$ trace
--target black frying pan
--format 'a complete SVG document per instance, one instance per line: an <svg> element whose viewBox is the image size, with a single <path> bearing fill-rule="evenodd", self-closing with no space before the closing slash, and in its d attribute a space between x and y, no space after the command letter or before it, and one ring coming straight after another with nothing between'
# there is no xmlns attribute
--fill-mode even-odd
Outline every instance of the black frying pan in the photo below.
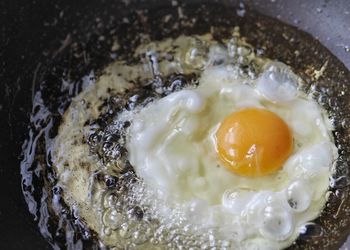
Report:
<svg viewBox="0 0 350 250"><path fill-rule="evenodd" d="M1 93L0 110L1 114L0 125L0 148L1 152L0 165L0 249L48 249L52 248L42 236L37 225L40 221L40 212L38 216L34 222L34 216L28 212L28 208L22 193L21 178L19 169L20 163L21 147L28 133L27 127L33 92L37 86L40 73L53 60L59 58L61 53L65 53L69 45L64 43L71 39L81 41L86 41L89 28L96 29L96 23L92 21L98 18L106 20L111 16L117 17L124 15L133 8L143 8L150 6L142 1L131 1L137 3L126 8L120 9L121 1L54 1L33 1L15 0L1 3L0 12L0 26L1 30L0 51L0 89ZM308 1L298 0L293 1L283 0L261 0L240 2L236 1L223 0L214 2L220 2L224 5L238 7L232 9L233 15L240 14L246 9L249 15L249 9L281 20L308 32L321 41L340 61L334 60L334 70L338 76L330 75L331 78L340 80L349 84L349 74L341 77L341 72L350 68L350 2L346 0L329 1L325 0ZM88 67L103 67L108 61L103 54L103 47L98 50L93 42L85 47L96 61ZM346 240L347 232L344 232L330 248L337 248ZM155 1L144 1L154 5L166 5L171 1L163 1L159 4ZM310 43L310 51L318 50L318 44ZM258 36L254 41L255 43L259 43ZM87 69L81 68L81 74ZM55 85L50 87L55 90ZM87 243L86 247L92 246ZM187 1L193 3L198 1ZM271 55L276 58L276 54ZM350 232L350 223L348 227Z"/></svg>

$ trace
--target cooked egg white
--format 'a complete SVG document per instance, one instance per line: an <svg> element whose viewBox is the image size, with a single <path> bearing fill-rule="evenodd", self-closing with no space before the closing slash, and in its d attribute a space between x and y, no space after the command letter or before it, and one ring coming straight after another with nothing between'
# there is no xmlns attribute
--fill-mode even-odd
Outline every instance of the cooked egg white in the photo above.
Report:
<svg viewBox="0 0 350 250"><path fill-rule="evenodd" d="M239 232L239 236L236 240L240 242L239 246L250 245L263 237L265 246L284 247L290 245L298 235L300 227L317 216L326 202L325 193L328 188L332 164L337 155L337 150L330 137L331 125L320 106L314 101L297 91L298 79L283 63L269 62L260 76L255 80L244 79L232 73L230 66L210 67L203 72L198 87L179 91L150 104L135 114L129 133L128 149L131 163L139 176L151 187L161 191L162 195L170 197L185 207L193 206L193 202L201 202L192 223L206 223L207 219L213 217L215 227L221 227L222 220L214 216L222 217L225 213L226 226ZM243 176L228 170L218 156L216 133L224 119L232 113L246 108L269 110L280 117L289 126L294 141L292 152L279 171L271 174L255 177ZM217 208L224 213L217 215ZM251 125L245 124L244 128L249 129ZM272 156L270 161L278 156Z"/></svg>
<svg viewBox="0 0 350 250"><path fill-rule="evenodd" d="M187 249L191 247L216 247L220 249L279 249L289 246L297 238L300 228L318 216L325 205L332 165L338 154L331 135L332 126L322 108L313 100L298 90L300 79L284 64L266 59L256 58L263 67L257 77L248 77L240 72L235 58L230 58L230 52L213 40L209 34L199 37L181 37L141 46L135 51L135 57L151 51L173 52L174 60L170 62L163 61L156 64L156 70L165 75L173 73L199 73L199 85L178 91L132 111L124 111L114 119L131 121L127 137L127 147L130 161L139 179L137 183L130 183L128 197L121 196L117 201L114 194L94 179L97 172L114 172L103 164L96 155L91 155L87 144L80 143L89 135L89 127L84 125L87 120L95 120L101 112L98 108L109 95L109 89L118 94L131 87L133 79L139 78L144 80L153 77L148 64L125 65L122 60L110 65L96 83L87 88L75 98L67 111L54 144L52 157L58 179L58 184L64 191L64 200L98 236L105 245L119 249L131 246L136 249L174 249L178 246ZM246 163L236 162L235 154L225 163L221 156L227 152L218 148L227 136L220 137L219 132L230 117L245 109L266 110L272 113L288 127L292 140L292 150L283 151L282 164L276 169L265 166L268 172L251 176L235 166ZM210 46L208 58L200 59L190 57L197 48L198 39ZM136 221L130 218L128 209L133 206L144 207L145 218L153 218ZM125 203L126 211L115 207ZM249 156L245 167L252 165ZM267 139L266 148L274 144ZM257 136L266 137L259 131ZM217 61L224 62L215 67ZM251 156L257 151L253 148ZM266 125L271 121L263 121Z"/></svg>

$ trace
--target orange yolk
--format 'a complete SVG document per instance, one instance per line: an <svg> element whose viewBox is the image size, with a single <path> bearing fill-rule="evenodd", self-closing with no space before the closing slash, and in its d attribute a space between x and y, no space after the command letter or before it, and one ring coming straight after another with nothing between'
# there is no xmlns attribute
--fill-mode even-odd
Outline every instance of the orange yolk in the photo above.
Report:
<svg viewBox="0 0 350 250"><path fill-rule="evenodd" d="M255 177L262 176L274 173L278 171L291 153L293 145L293 140L291 132L287 124L281 118L271 111L255 108L246 108L230 114L221 124L216 134L216 139L218 154L224 166L233 172L242 176L251 177Z"/></svg>

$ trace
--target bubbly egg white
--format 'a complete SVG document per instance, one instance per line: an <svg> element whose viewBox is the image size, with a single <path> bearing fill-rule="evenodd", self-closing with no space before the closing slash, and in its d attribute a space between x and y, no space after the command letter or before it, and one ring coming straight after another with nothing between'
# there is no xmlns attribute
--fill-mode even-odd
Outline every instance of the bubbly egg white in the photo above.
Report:
<svg viewBox="0 0 350 250"><path fill-rule="evenodd" d="M64 200L97 235L99 240L108 247L119 249L129 248L142 249L188 249L192 248L243 249L277 249L288 247L297 238L300 228L305 231L304 225L318 216L324 207L332 164L337 155L330 133L332 126L319 105L299 90L299 78L284 64L255 56L251 46L241 39L225 40L225 46L214 40L210 34L192 37L181 36L177 38L142 45L135 52L135 59L156 54L167 59L169 55L175 60L154 60L151 68L147 61L128 66L124 61L118 61L107 67L105 72L96 83L90 86L75 98L66 113L55 142L52 158L60 187L64 190ZM285 121L293 132L294 151L281 170L274 175L257 178L246 178L237 176L220 165L216 152L214 135L220 124L227 115L244 107L264 108L273 111ZM129 172L118 177L126 179L118 184L123 186L124 192L106 187L103 180L95 180L95 173L102 173L106 177L115 175L115 166L104 164L99 157L91 153L89 146L82 142L89 137L91 127L86 125L86 120L93 121L106 111L99 109L108 98L136 86L135 79L140 79L143 84L154 77L154 73L166 76L173 74L200 74L199 86L184 89L157 100L145 107L140 105L131 110L125 109L115 117L110 128L113 133L113 122L133 121L127 132L127 147L129 157L137 176L129 180ZM244 61L254 63L257 68L246 72L237 64ZM142 210L143 216L141 220L132 216L134 207ZM198 50L206 52L208 47L209 55L197 54ZM155 90L160 95L164 89L160 88ZM233 31L233 35L237 39L240 35ZM256 77L256 71L262 71Z"/></svg>
<svg viewBox="0 0 350 250"><path fill-rule="evenodd" d="M294 75L288 67L281 63L269 62L256 80L247 79L239 76L230 65L208 67L201 75L198 87L185 89L171 94L150 104L132 115L132 124L130 128L127 146L129 153L129 159L139 177L148 185L150 190L156 190L160 196L181 205L182 209L191 211L190 219L194 224L199 223L221 228L221 232L237 242L237 246L244 248L271 249L289 246L299 234L299 229L309 221L318 216L326 201L325 194L328 188L332 164L337 155L337 150L330 136L331 124L318 104L298 90L298 77ZM245 107L263 108L274 112L282 118L292 130L294 141L293 153L280 171L272 175L256 178L249 178L236 175L223 167L218 159L215 140L215 134L220 124L226 116ZM167 211L162 215L167 217Z"/></svg>

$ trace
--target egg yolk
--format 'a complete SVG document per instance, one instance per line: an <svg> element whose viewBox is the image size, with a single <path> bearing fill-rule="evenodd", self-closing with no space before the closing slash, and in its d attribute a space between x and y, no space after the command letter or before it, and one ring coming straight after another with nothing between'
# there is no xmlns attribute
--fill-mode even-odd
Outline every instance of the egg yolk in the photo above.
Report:
<svg viewBox="0 0 350 250"><path fill-rule="evenodd" d="M287 124L278 116L274 113L265 109L251 108L246 108L229 115L221 124L216 134L216 139L218 154L224 166L233 172L239 175L249 177L255 177L267 175L277 172L282 166L292 151L293 144L293 140L291 132Z"/></svg>

